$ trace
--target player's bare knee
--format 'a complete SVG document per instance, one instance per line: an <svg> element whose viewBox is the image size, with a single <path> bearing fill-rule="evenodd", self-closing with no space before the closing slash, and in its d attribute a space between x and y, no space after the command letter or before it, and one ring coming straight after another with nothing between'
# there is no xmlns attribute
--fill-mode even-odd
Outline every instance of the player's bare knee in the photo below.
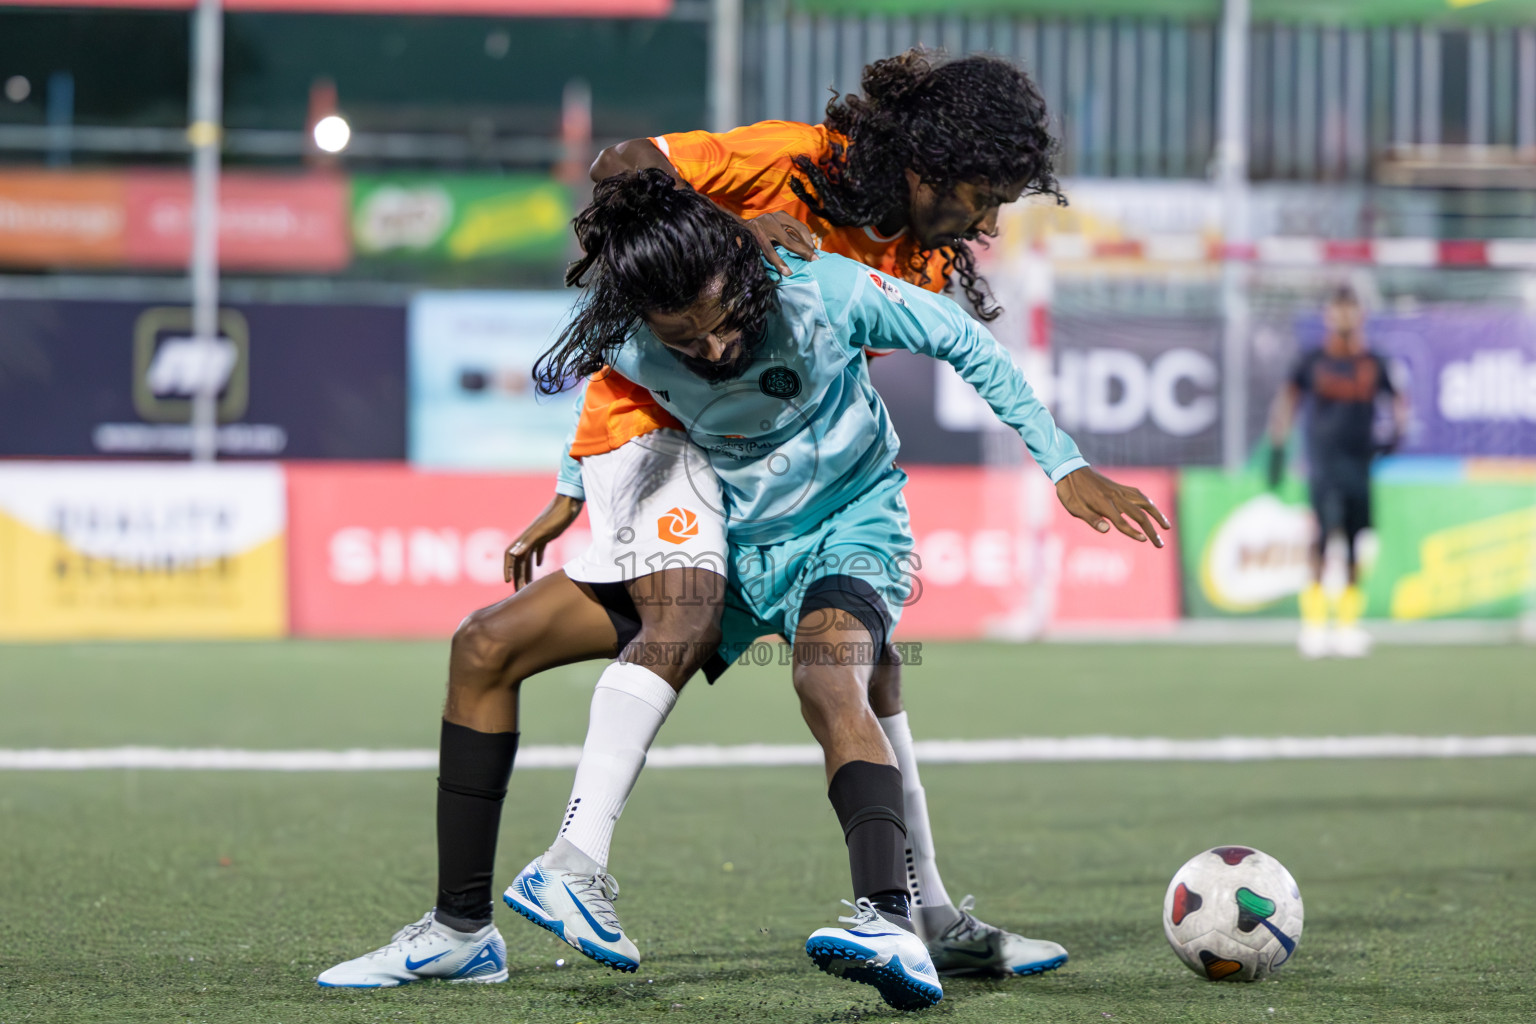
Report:
<svg viewBox="0 0 1536 1024"><path fill-rule="evenodd" d="M797 664L792 674L793 684L804 713L815 712L825 717L837 717L844 714L868 710L867 678L848 667L821 665Z"/></svg>
<svg viewBox="0 0 1536 1024"><path fill-rule="evenodd" d="M521 634L517 629L508 629L506 621L497 621L505 612L499 605L473 612L461 622L452 639L450 658L450 688L465 686L486 690L516 684L512 670L520 653L520 647L515 638Z"/></svg>

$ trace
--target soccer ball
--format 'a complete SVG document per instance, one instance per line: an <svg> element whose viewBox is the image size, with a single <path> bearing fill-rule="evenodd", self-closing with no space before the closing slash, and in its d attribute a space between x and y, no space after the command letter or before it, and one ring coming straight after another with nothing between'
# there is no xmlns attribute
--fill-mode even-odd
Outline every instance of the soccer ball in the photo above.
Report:
<svg viewBox="0 0 1536 1024"><path fill-rule="evenodd" d="M1172 878L1164 899L1163 925L1166 937L1178 957L1195 972L1212 981L1249 981L1265 979L1293 956L1302 935L1303 905L1298 886L1284 866L1263 852L1245 846L1222 846L1205 851L1186 862Z"/></svg>

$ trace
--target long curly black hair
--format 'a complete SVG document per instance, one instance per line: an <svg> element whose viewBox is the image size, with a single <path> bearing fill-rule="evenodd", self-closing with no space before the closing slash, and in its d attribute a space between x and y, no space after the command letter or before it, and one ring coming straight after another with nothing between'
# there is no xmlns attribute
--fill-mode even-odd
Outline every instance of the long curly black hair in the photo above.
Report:
<svg viewBox="0 0 1536 1024"><path fill-rule="evenodd" d="M802 155L794 162L807 181L792 180L790 188L818 214L835 225L875 225L894 209L908 205L907 168L942 193L965 181L998 185L1027 181L1026 194L1049 194L1065 205L1051 166L1059 144L1049 131L1048 113L1041 93L1025 73L1004 59L979 54L947 61L936 51L916 48L866 66L861 79L862 95L833 96L826 109L825 125L847 138L847 146L834 143L830 154L818 161ZM980 317L990 321L1000 313L987 284L976 272L975 256L966 240L942 251L946 278L952 271ZM926 283L930 251L913 248L908 257L908 267Z"/></svg>
<svg viewBox="0 0 1536 1024"><path fill-rule="evenodd" d="M646 312L677 312L693 305L707 292L719 288L729 327L741 329L748 351L760 340L767 317L777 309L777 293L759 247L740 221L702 195L658 169L650 168L612 176L595 185L591 203L575 218L574 229L584 256L567 267L566 285L589 287L571 322L534 365L533 376L539 393L555 394L582 377L600 372L634 331Z"/></svg>

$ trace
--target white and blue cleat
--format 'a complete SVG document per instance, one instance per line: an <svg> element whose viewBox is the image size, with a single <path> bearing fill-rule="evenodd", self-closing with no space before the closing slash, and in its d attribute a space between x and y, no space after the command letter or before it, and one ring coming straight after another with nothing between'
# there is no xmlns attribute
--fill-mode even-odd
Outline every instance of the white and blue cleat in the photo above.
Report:
<svg viewBox="0 0 1536 1024"><path fill-rule="evenodd" d="M971 912L975 898L968 896L958 905L959 918L939 935L928 940L926 946L937 970L944 976L981 974L997 976L1024 976L1040 974L1058 968L1068 961L1066 948L1052 941L1028 938L980 921Z"/></svg>
<svg viewBox="0 0 1536 1024"><path fill-rule="evenodd" d="M822 971L848 980L873 986L888 1005L901 1010L916 1010L933 1006L943 999L943 991L927 948L917 935L887 921L865 897L855 903L856 916L839 918L849 928L825 928L816 930L806 942L806 952Z"/></svg>
<svg viewBox="0 0 1536 1024"><path fill-rule="evenodd" d="M318 986L330 988L388 988L425 980L442 980L454 983L496 983L508 980L505 943L493 923L468 934L449 929L435 920L434 913L429 911L423 918L401 929L386 946L358 958L335 965L317 977Z"/></svg>
<svg viewBox="0 0 1536 1024"><path fill-rule="evenodd" d="M531 862L517 877L504 894L504 900L511 909L536 924L552 932L574 948L599 963L622 972L636 972L640 961L637 947L624 933L613 905L620 889L612 876L602 872L584 873L544 865L542 856Z"/></svg>

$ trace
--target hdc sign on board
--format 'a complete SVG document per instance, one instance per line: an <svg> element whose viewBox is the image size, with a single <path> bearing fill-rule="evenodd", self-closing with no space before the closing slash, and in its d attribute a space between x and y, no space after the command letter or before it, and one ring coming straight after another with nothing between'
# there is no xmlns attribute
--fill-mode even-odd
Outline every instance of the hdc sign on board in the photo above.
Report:
<svg viewBox="0 0 1536 1024"><path fill-rule="evenodd" d="M448 636L466 614L513 593L502 579L503 552L520 531L541 511L554 491L552 474L474 475L418 472L401 466L289 466L292 632L312 636ZM1048 482L1033 492L1024 472L1000 473L967 467L915 469L906 490L918 555L917 595L903 615L899 633L908 640L1018 635L1031 615L1043 612L1047 625L1058 628L1086 625L1146 628L1171 623L1178 617L1178 559L1173 535L1162 551L1115 534L1100 535L1062 511ZM1143 490L1164 510L1173 508L1172 478L1165 470L1126 470L1114 475ZM583 550L590 539L583 518L546 551L542 572L552 571ZM1045 531L1029 527L1027 501L1040 501Z"/></svg>

